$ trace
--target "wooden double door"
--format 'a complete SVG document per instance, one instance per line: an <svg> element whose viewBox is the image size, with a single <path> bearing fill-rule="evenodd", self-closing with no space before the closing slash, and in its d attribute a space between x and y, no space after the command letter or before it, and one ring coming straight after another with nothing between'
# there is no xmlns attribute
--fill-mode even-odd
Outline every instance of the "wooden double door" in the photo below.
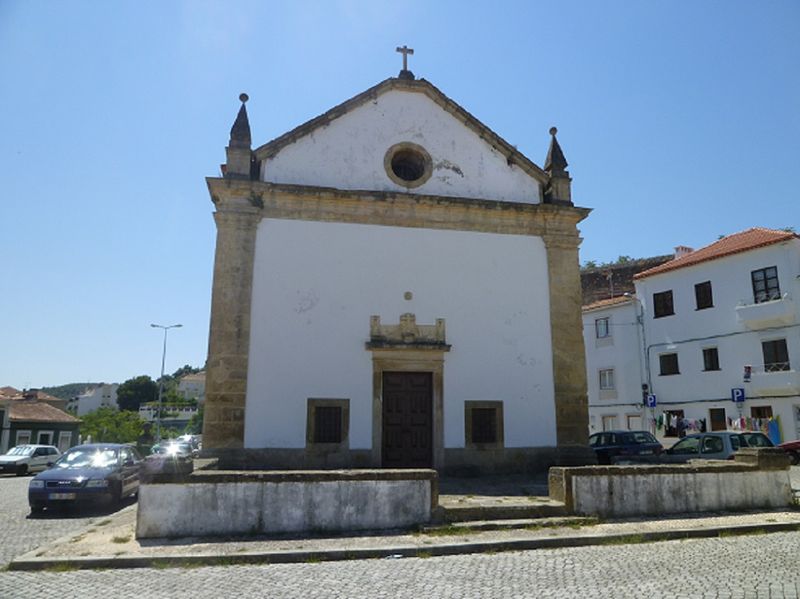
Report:
<svg viewBox="0 0 800 599"><path fill-rule="evenodd" d="M383 372L382 403L382 466L386 468L431 468L433 464L433 389L432 372Z"/></svg>

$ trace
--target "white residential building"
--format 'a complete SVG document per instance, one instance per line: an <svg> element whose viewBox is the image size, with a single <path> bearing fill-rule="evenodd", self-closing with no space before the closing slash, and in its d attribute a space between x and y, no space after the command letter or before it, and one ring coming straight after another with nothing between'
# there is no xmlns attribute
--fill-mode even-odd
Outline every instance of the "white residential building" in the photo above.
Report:
<svg viewBox="0 0 800 599"><path fill-rule="evenodd" d="M204 401L205 397L205 371L186 375L180 379L178 386L178 393L186 400L197 400L201 405Z"/></svg>
<svg viewBox="0 0 800 599"><path fill-rule="evenodd" d="M655 432L661 437L676 437L679 431L673 426L680 417L693 429L720 430L744 428L765 430L774 440L788 440L800 437L800 319L797 299L800 295L800 236L789 232L756 228L725 237L696 251L680 247L677 259L635 275L636 299L600 308L584 307L584 329L589 329L587 322L608 313L622 320L630 316L640 325L641 342L636 346L643 365L643 376L633 377L630 369L616 373L615 385L621 389L613 400L592 392L592 383L603 364L623 365L630 362L632 338L623 345L614 343L614 357L604 358L604 348L587 342L587 361L596 371L589 370L590 417L595 417L595 430L600 430L605 422L619 428L628 428L623 417L629 406L611 406L612 401L621 404L622 391L646 384L648 393L655 396L656 407L645 409L645 427L660 423Z"/></svg>
<svg viewBox="0 0 800 599"><path fill-rule="evenodd" d="M75 414L79 417L103 407L117 409L117 394L118 384L102 384L96 387L88 389L82 394L69 400L67 404L67 409Z"/></svg>
<svg viewBox="0 0 800 599"><path fill-rule="evenodd" d="M619 429L642 430L646 424L642 401L642 381L646 380L643 369L641 328L637 320L638 312L635 297L621 296L595 302L583 307L583 327L586 356L588 396L590 417L590 432Z"/></svg>

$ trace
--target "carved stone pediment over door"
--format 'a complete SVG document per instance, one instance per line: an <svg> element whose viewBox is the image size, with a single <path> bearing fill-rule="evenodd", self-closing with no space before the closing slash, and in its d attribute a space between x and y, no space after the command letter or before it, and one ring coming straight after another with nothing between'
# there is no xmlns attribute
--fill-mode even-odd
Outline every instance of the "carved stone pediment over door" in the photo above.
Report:
<svg viewBox="0 0 800 599"><path fill-rule="evenodd" d="M407 313L401 315L397 324L386 325L381 323L380 315L370 317L370 336L365 345L373 356L373 461L375 466L396 467L429 467L440 468L443 464L444 451L443 446L443 380L444 354L451 349L446 340L445 319L437 319L433 325L417 324L415 314ZM405 444L414 445L408 449L408 464L404 461ZM408 401L403 399L404 391L400 390L405 384L408 388ZM419 443L430 446L428 452L420 451ZM414 413L402 413L406 407ZM423 384L426 379L430 385Z"/></svg>

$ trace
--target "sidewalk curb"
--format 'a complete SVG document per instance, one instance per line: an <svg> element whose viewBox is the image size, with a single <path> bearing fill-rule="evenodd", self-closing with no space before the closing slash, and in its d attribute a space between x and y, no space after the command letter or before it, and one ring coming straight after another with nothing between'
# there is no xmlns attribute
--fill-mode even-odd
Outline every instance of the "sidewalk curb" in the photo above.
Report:
<svg viewBox="0 0 800 599"><path fill-rule="evenodd" d="M377 547L342 550L272 551L247 553L149 556L123 557L90 557L42 558L23 556L10 562L7 567L13 571L27 571L89 569L118 569L160 567L188 567L247 564L279 564L387 558L427 557L589 546L615 544L628 544L683 539L716 537L726 534L733 536L738 535L757 534L800 530L800 522L788 522L774 523L764 523L637 533L594 535L579 535L564 537L433 544L424 547L414 546Z"/></svg>

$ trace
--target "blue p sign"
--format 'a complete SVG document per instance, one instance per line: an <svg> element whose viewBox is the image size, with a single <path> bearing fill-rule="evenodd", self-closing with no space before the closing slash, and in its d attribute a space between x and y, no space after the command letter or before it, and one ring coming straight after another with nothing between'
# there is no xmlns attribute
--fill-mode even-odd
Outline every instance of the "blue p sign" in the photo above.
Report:
<svg viewBox="0 0 800 599"><path fill-rule="evenodd" d="M656 395L652 394L649 394L646 399L646 401L647 407L651 408L655 408L657 404L657 400Z"/></svg>
<svg viewBox="0 0 800 599"><path fill-rule="evenodd" d="M745 392L744 388L732 388L731 393L732 401L737 403L744 402L745 398Z"/></svg>

